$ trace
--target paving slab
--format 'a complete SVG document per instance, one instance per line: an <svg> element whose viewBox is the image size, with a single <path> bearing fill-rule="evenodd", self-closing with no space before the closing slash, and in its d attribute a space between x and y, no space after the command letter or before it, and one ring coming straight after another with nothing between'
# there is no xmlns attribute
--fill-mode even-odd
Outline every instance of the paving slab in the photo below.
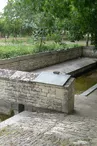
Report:
<svg viewBox="0 0 97 146"><path fill-rule="evenodd" d="M57 71L62 72L68 74L69 72L69 74L73 72L77 71L83 68L85 69L85 67L87 67L96 63L97 61L97 59L95 58L89 58L83 57L85 58L80 58L72 60L66 61L66 62L54 65L40 69L38 69L32 72L39 73L45 71L51 72L49 71L53 72L51 71Z"/></svg>
<svg viewBox="0 0 97 146"><path fill-rule="evenodd" d="M48 72L43 72L39 74L39 76L34 79L33 82L43 83L47 84L51 84L55 85L62 86L65 84L66 84L66 83L70 78L72 76L65 74L58 74L60 73L56 74L58 73Z"/></svg>

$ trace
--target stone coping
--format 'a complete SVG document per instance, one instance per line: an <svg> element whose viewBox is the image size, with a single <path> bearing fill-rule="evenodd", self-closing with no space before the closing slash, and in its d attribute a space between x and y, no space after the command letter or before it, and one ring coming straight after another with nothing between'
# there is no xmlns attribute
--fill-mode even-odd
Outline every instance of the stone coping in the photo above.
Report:
<svg viewBox="0 0 97 146"><path fill-rule="evenodd" d="M0 79L5 80L3 79L8 80L12 80L18 82L18 81L23 82L36 83L45 84L46 86L50 85L55 86L59 86L59 88L64 87L64 85L67 89L68 87L74 79L73 77L72 79L70 75L66 75L66 74L60 72L57 78L60 78L62 76L64 79L64 83L62 85L55 83L57 84L49 83L50 82L46 83L42 81L39 82L36 80L37 78L41 73L40 74L38 73L26 72L14 70L2 69L0 69ZM68 76L68 78L65 83L65 80ZM56 74L51 73L54 75ZM48 74L49 76L49 71ZM59 82L59 79L58 80Z"/></svg>
<svg viewBox="0 0 97 146"><path fill-rule="evenodd" d="M97 89L97 84L95 84L95 85L91 87L87 90L81 94L79 95L83 96L87 96Z"/></svg>
<svg viewBox="0 0 97 146"><path fill-rule="evenodd" d="M39 75L37 74L26 72L13 70L1 69L0 70L0 79L4 79L13 80L22 81L31 82Z"/></svg>

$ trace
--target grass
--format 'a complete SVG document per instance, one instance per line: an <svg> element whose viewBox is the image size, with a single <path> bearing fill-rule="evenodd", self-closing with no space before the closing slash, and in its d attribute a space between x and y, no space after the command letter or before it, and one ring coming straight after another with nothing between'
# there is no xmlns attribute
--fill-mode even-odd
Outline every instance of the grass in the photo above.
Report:
<svg viewBox="0 0 97 146"><path fill-rule="evenodd" d="M28 46L16 44L17 45L10 45L0 46L0 57L1 59L14 57L22 55L30 54L34 53L33 52L32 46Z"/></svg>
<svg viewBox="0 0 97 146"><path fill-rule="evenodd" d="M3 121L9 118L11 116L4 114L0 114L0 120Z"/></svg>
<svg viewBox="0 0 97 146"><path fill-rule="evenodd" d="M0 113L0 121L3 121L13 116L14 116L14 110L10 109L9 114L6 114Z"/></svg>
<svg viewBox="0 0 97 146"><path fill-rule="evenodd" d="M34 39L28 38L20 38L15 40L11 39L7 39L5 42L5 39L0 39L0 59L9 58L10 58L23 55L32 54L40 52L43 52L55 50L67 49L68 47L68 49L71 48L80 46L77 44L65 44L67 43L61 44L50 41L43 43L42 48L41 46L40 48L38 43L34 43L33 40Z"/></svg>

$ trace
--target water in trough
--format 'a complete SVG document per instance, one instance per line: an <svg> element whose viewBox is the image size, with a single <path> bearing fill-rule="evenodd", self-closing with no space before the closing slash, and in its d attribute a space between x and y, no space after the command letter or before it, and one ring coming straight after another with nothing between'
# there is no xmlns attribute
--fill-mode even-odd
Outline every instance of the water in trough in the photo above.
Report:
<svg viewBox="0 0 97 146"><path fill-rule="evenodd" d="M94 70L84 74L84 75L81 76L76 78L75 81L75 93L78 94L82 93L83 92L91 87L96 84L97 84L97 69L95 70Z"/></svg>

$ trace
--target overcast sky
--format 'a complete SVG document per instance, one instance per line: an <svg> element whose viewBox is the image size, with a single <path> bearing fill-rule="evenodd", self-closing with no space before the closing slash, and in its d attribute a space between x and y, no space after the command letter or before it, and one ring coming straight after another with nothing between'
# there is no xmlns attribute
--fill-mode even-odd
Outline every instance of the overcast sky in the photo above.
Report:
<svg viewBox="0 0 97 146"><path fill-rule="evenodd" d="M0 0L0 11L1 13L8 0Z"/></svg>

